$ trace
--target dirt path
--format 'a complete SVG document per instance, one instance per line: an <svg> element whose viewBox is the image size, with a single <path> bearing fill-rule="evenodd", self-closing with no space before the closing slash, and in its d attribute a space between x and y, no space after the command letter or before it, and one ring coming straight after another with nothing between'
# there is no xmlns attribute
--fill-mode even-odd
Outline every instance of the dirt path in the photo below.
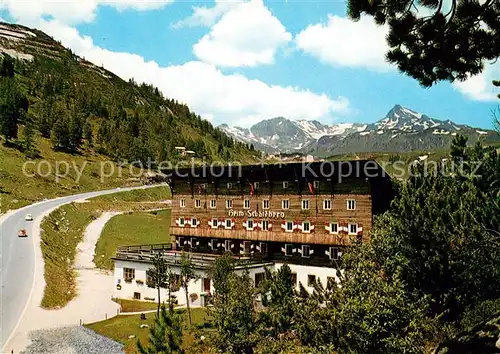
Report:
<svg viewBox="0 0 500 354"><path fill-rule="evenodd" d="M103 213L100 217L88 225L82 242L78 246L75 267L78 273L77 280L77 297L66 306L58 310L44 310L40 306L45 286L43 271L44 262L40 247L40 226L43 216L35 220L37 231L33 233L34 241L36 245L35 249L37 266L35 273L35 287L24 318L16 333L9 344L9 349L13 349L16 354L25 349L30 343L29 332L45 329L51 329L80 324L100 321L118 315L119 305L111 300L111 296L114 284L113 273L96 269L93 259L96 244L105 225L111 218L120 213ZM66 341L72 338L65 338ZM47 212L45 216L53 210Z"/></svg>

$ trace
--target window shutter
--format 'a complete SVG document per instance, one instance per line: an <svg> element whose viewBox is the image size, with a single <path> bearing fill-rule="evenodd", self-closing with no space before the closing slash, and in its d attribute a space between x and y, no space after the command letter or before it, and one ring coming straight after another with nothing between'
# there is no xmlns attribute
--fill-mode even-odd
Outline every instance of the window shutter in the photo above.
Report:
<svg viewBox="0 0 500 354"><path fill-rule="evenodd" d="M363 229L362 224L358 224L357 235L359 236L363 236Z"/></svg>
<svg viewBox="0 0 500 354"><path fill-rule="evenodd" d="M235 219L231 219L231 228L234 229L235 229L236 224L236 220Z"/></svg>

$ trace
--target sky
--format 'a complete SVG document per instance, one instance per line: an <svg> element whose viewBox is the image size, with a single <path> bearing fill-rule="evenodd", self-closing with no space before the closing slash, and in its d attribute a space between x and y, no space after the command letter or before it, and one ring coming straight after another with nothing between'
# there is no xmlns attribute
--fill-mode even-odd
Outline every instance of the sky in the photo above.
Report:
<svg viewBox="0 0 500 354"><path fill-rule="evenodd" d="M346 17L346 2L337 0L276 0L266 2L262 0L189 1L183 0L0 0L0 17L5 20L41 29L78 54L124 78L155 85L167 96L187 104L190 109L216 125L225 124L248 127L262 120L280 116L292 119L317 120L326 124L345 122L371 123L384 117L396 103L441 120L451 119L456 122L488 129L493 127L492 111L500 104L491 80L500 78L500 63L487 63L484 73L459 83L441 83L429 88L423 88L413 79L406 76L385 61L387 28L376 25L368 16L355 23Z"/></svg>

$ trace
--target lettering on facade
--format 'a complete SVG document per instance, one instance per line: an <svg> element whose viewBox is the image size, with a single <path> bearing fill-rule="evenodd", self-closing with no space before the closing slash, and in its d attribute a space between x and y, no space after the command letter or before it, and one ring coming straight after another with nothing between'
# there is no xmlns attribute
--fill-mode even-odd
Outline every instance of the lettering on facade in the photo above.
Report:
<svg viewBox="0 0 500 354"><path fill-rule="evenodd" d="M283 212L278 212L266 210L264 211L259 211L251 210L243 211L229 210L228 212L228 216L231 217L240 217L261 218L271 218L284 219L285 217L285 213Z"/></svg>

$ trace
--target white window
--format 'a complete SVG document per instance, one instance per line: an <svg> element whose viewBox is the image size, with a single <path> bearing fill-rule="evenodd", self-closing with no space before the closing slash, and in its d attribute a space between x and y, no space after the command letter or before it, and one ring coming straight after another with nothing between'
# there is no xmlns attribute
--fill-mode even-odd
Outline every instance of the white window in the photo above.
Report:
<svg viewBox="0 0 500 354"><path fill-rule="evenodd" d="M226 200L226 209L232 209L233 207L233 200Z"/></svg>
<svg viewBox="0 0 500 354"><path fill-rule="evenodd" d="M230 183L227 183L227 189L232 189L232 183L228 182Z"/></svg>
<svg viewBox="0 0 500 354"><path fill-rule="evenodd" d="M286 224L286 231L290 232L293 231L293 222L291 221L287 221Z"/></svg>
<svg viewBox="0 0 500 354"><path fill-rule="evenodd" d="M313 287L316 281L316 275L308 275L308 287Z"/></svg>
<svg viewBox="0 0 500 354"><path fill-rule="evenodd" d="M232 220L230 219L226 219L226 228L232 228Z"/></svg>
<svg viewBox="0 0 500 354"><path fill-rule="evenodd" d="M230 240L226 240L225 243L225 250L227 251L231 251L231 242Z"/></svg>
<svg viewBox="0 0 500 354"><path fill-rule="evenodd" d="M260 243L260 252L264 254L267 253L267 244L265 243Z"/></svg>
<svg viewBox="0 0 500 354"><path fill-rule="evenodd" d="M195 202L195 208L201 208L201 201L200 199L196 199Z"/></svg>
<svg viewBox="0 0 500 354"><path fill-rule="evenodd" d="M323 202L323 209L326 210L331 210L332 208L332 206L331 199L325 199Z"/></svg>
<svg viewBox="0 0 500 354"><path fill-rule="evenodd" d="M310 223L308 222L303 222L303 232L310 232Z"/></svg>
<svg viewBox="0 0 500 354"><path fill-rule="evenodd" d="M287 199L283 200L282 201L282 209L287 210L285 209L289 209L289 200Z"/></svg>
<svg viewBox="0 0 500 354"><path fill-rule="evenodd" d="M185 224L185 219L181 217L180 219L179 217L179 224L182 228Z"/></svg>
<svg viewBox="0 0 500 354"><path fill-rule="evenodd" d="M135 269L133 268L123 268L123 277L125 281L125 282L129 282L133 280L135 277Z"/></svg>
<svg viewBox="0 0 500 354"><path fill-rule="evenodd" d="M186 204L186 203L185 199L180 199L180 206L181 208L185 208Z"/></svg>
<svg viewBox="0 0 500 354"><path fill-rule="evenodd" d="M244 202L244 209L250 209L250 201L249 199L245 199Z"/></svg>
<svg viewBox="0 0 500 354"><path fill-rule="evenodd" d="M310 256L310 246L308 245L303 245L302 248L302 257L307 258L311 257Z"/></svg>
<svg viewBox="0 0 500 354"><path fill-rule="evenodd" d="M267 200L263 200L262 203L262 208L265 209L269 209L269 200L265 199Z"/></svg>
<svg viewBox="0 0 500 354"><path fill-rule="evenodd" d="M285 247L285 256L292 256L293 254L293 245L291 244L286 244Z"/></svg>
<svg viewBox="0 0 500 354"><path fill-rule="evenodd" d="M330 233L333 234L338 234L338 224L336 223L331 223L330 226Z"/></svg>
<svg viewBox="0 0 500 354"><path fill-rule="evenodd" d="M196 218L192 218L191 221L191 225L192 227L196 227L197 225L197 220Z"/></svg>
<svg viewBox="0 0 500 354"><path fill-rule="evenodd" d="M349 234L353 235L357 235L357 229L358 225L356 224L349 224Z"/></svg>
<svg viewBox="0 0 500 354"><path fill-rule="evenodd" d="M338 260L339 258L339 248L335 247L330 247L329 252L330 253L329 258L332 260Z"/></svg>
<svg viewBox="0 0 500 354"><path fill-rule="evenodd" d="M315 189L319 188L320 184L320 182L319 181L315 181L314 180L313 185Z"/></svg>
<svg viewBox="0 0 500 354"><path fill-rule="evenodd" d="M260 187L259 182L254 182L254 188L255 190L259 189L259 185Z"/></svg>
<svg viewBox="0 0 500 354"><path fill-rule="evenodd" d="M283 189L287 189L288 187L288 181L284 181L283 184Z"/></svg>
<svg viewBox="0 0 500 354"><path fill-rule="evenodd" d="M218 226L218 219L212 219L212 228L217 228Z"/></svg>
<svg viewBox="0 0 500 354"><path fill-rule="evenodd" d="M253 230L254 226L254 223L252 219L248 219L250 220L247 220L247 230Z"/></svg>
<svg viewBox="0 0 500 354"><path fill-rule="evenodd" d="M251 242L249 241L244 241L243 244L243 250L244 254L250 254L251 252Z"/></svg>
<svg viewBox="0 0 500 354"><path fill-rule="evenodd" d="M262 230L264 231L268 231L269 229L269 221L267 220L263 220L262 223Z"/></svg>
<svg viewBox="0 0 500 354"><path fill-rule="evenodd" d="M347 201L347 210L356 210L356 201L352 199L348 200Z"/></svg>
<svg viewBox="0 0 500 354"><path fill-rule="evenodd" d="M210 200L210 208L215 209L216 207L216 200Z"/></svg>
<svg viewBox="0 0 500 354"><path fill-rule="evenodd" d="M302 209L304 210L308 210L309 208L309 200L302 200Z"/></svg>

